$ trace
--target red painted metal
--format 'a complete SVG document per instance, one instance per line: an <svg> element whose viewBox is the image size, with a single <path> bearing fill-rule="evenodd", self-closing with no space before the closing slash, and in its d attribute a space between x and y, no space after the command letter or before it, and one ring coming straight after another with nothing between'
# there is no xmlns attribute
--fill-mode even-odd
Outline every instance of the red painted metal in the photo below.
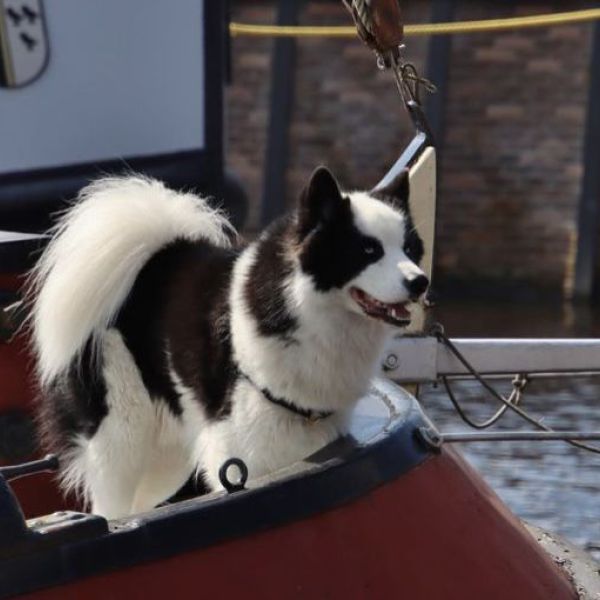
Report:
<svg viewBox="0 0 600 600"><path fill-rule="evenodd" d="M28 340L25 335L21 334L11 339L9 343L0 341L0 414L12 411L23 411L33 416L36 393L32 375L33 361L30 353ZM38 516L66 508L67 504L60 493L51 475L45 474L30 478L26 478L13 483L13 487L18 496L24 512L27 517ZM22 286L25 276L15 273L0 273L0 291L17 292Z"/></svg>
<svg viewBox="0 0 600 600"><path fill-rule="evenodd" d="M161 561L86 579L76 583L23 596L31 600L99 600L143 597L147 599L207 597L279 599L283 598L376 599L403 598L415 600L564 600L577 598L570 582L476 472L454 450L445 450L407 474L348 505L281 527Z"/></svg>
<svg viewBox="0 0 600 600"><path fill-rule="evenodd" d="M35 393L31 375L32 361L28 349L28 345L24 336L17 336L9 343L0 342L0 413L10 410L19 410L32 411Z"/></svg>
<svg viewBox="0 0 600 600"><path fill-rule="evenodd" d="M30 477L26 477L12 482L11 486L18 499L24 514L28 518L38 517L62 510L70 510L81 511L82 507L77 502L71 498L65 499L60 491L53 475L49 473L45 473ZM40 458L38 456L29 459Z"/></svg>
<svg viewBox="0 0 600 600"><path fill-rule="evenodd" d="M12 273L0 272L0 290L15 291L19 290L24 280L24 275L17 273Z"/></svg>
<svg viewBox="0 0 600 600"><path fill-rule="evenodd" d="M24 336L17 336L9 342L0 342L0 413L10 410L31 410L34 395L34 391L30 382L34 380L30 376L29 370L32 364ZM23 276L15 273L0 273L0 291L15 292L22 286Z"/></svg>

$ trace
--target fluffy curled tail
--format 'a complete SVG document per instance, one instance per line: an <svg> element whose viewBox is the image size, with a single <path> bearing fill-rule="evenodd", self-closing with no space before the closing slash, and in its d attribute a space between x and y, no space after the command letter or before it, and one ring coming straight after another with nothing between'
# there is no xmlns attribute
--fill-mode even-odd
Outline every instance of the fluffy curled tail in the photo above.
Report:
<svg viewBox="0 0 600 600"><path fill-rule="evenodd" d="M128 295L140 271L154 253L176 239L205 240L219 246L228 246L232 229L225 217L218 211L210 207L204 199L189 193L181 193L168 189L160 182L143 177L102 178L83 188L75 204L66 211L53 231L52 239L31 275L30 290L34 299L31 317L32 334L41 384L47 384L67 368L78 355L88 340L94 340L111 324Z"/></svg>

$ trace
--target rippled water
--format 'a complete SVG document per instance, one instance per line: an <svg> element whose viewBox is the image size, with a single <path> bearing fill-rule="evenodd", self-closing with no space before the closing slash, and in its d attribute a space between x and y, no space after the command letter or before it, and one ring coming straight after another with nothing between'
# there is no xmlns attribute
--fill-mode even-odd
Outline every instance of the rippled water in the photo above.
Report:
<svg viewBox="0 0 600 600"><path fill-rule="evenodd" d="M560 534L592 552L600 560L600 456L577 449L562 442L485 442L459 445L465 455L516 514L527 521ZM436 317L443 322L450 337L600 337L600 315L584 308L520 307L480 305L471 307L448 304L436 310ZM527 388L523 401L524 408L555 429L600 431L600 377L535 380ZM469 429L458 417L441 386L437 389L429 386L423 389L421 399L426 410L441 431L465 431ZM470 413L482 418L494 412L497 405L482 392L479 385L469 380L454 383L456 394ZM531 429L516 415L510 412L492 430ZM505 392L510 391L510 381L496 384Z"/></svg>

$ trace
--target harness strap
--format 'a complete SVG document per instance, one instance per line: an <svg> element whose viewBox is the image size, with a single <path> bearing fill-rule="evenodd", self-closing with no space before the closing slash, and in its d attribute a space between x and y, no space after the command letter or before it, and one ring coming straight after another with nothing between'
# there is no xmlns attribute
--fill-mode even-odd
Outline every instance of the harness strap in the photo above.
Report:
<svg viewBox="0 0 600 600"><path fill-rule="evenodd" d="M283 398L274 396L267 388L260 387L245 373L238 368L238 374L254 386L257 390L261 392L268 401L297 415L305 419L310 423L314 423L334 415L334 411L318 411L299 407L293 403Z"/></svg>

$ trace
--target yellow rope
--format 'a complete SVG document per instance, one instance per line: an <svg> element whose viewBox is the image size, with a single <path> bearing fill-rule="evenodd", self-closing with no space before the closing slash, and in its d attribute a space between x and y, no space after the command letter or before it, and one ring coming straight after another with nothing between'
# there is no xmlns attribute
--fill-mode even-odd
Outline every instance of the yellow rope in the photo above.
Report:
<svg viewBox="0 0 600 600"><path fill-rule="evenodd" d="M509 18L472 21L436 23L409 25L405 26L404 31L407 36L416 35L431 35L452 34L499 31L522 28L541 27L587 22L600 19L600 8L585 10ZM259 25L231 22L230 27L230 32L232 36L300 37L338 37L343 38L357 36L356 29L352 26L293 26Z"/></svg>

